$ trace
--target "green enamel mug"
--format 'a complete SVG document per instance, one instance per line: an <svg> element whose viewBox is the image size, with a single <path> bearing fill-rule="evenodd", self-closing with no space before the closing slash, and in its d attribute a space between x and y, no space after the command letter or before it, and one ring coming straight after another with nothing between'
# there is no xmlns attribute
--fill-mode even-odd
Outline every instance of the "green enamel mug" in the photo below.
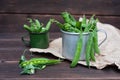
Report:
<svg viewBox="0 0 120 80"><path fill-rule="evenodd" d="M45 33L30 33L25 35L21 37L22 42L27 46L31 47L32 48L38 48L45 49L49 47L49 36L48 32L43 32ZM24 39L26 38L24 37L26 37L29 36L29 41Z"/></svg>

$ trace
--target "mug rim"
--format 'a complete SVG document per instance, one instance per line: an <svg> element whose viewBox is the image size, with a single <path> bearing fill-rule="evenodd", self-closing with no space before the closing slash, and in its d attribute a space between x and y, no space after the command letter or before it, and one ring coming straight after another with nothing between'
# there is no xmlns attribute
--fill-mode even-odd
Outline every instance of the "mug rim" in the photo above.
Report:
<svg viewBox="0 0 120 80"><path fill-rule="evenodd" d="M47 31L45 32L36 33L34 32L29 32L29 34L34 34L32 35L39 34L44 34L49 32Z"/></svg>
<svg viewBox="0 0 120 80"><path fill-rule="evenodd" d="M70 34L75 35L73 34L77 35L81 33L71 32L65 31L61 29L60 31L63 33L68 34ZM86 35L90 33L88 32L83 32L82 34Z"/></svg>

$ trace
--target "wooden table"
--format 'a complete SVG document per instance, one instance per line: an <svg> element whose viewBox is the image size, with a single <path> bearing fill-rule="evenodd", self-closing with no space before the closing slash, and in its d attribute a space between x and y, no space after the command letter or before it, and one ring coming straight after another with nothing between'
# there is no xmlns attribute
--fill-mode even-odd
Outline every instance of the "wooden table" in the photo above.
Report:
<svg viewBox="0 0 120 80"><path fill-rule="evenodd" d="M118 71L116 66L109 66L106 68L102 70L97 70L96 68L92 68L92 66L89 70L87 67L80 65L79 65L75 68L70 68L70 62L66 60L61 63L57 65L51 66L46 67L44 70L37 70L35 74L33 75L20 75L21 70L18 66L18 62L23 51L26 48L21 41L21 39L20 39L23 34L24 33L14 33L16 34L10 33L0 33L0 80L62 80L69 79L76 80L80 79L82 80L87 79L96 80L100 79L98 80L104 79L109 80L107 79L112 79L117 80L115 79L120 79L120 71L119 69ZM39 53L34 53L33 56L36 57L45 57L49 58L56 59L56 57L50 54L44 54L40 55ZM59 37L61 35L58 33L51 34L53 33L50 34L51 39L54 39ZM30 54L29 51L27 55L26 55L28 59L30 58Z"/></svg>

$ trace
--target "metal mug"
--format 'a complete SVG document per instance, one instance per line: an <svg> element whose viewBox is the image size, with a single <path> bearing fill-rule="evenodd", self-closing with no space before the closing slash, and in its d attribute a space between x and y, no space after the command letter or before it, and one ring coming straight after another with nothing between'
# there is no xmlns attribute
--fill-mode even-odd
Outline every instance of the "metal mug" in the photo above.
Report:
<svg viewBox="0 0 120 80"><path fill-rule="evenodd" d="M62 34L62 53L63 57L65 57L67 59L72 60L75 54L76 47L78 40L80 34L78 33L68 32L61 30ZM85 60L85 53L87 42L89 37L89 33L85 33L81 34L83 35L82 51L81 52L80 60ZM107 33L103 30L97 30L105 33L105 37L102 42L99 43L99 47L107 38Z"/></svg>
<svg viewBox="0 0 120 80"><path fill-rule="evenodd" d="M27 46L30 46L32 48L38 48L45 49L49 47L49 37L48 32L43 32L45 33L30 33L21 37L22 42ZM30 40L28 41L23 38L27 37L28 35Z"/></svg>

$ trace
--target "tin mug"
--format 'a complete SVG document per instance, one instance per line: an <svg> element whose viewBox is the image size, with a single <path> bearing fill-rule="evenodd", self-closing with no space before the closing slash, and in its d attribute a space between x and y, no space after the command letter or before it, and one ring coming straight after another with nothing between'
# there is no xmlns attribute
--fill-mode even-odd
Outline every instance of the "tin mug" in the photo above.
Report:
<svg viewBox="0 0 120 80"><path fill-rule="evenodd" d="M66 58L67 59L72 60L75 54L76 47L79 37L80 34L78 33L68 32L61 30L62 34L62 56ZM85 60L85 53L87 42L89 37L89 33L82 33L83 38L82 47L80 58L80 60ZM105 37L102 42L99 43L99 47L107 38L107 34L104 30L100 29L102 30L98 30L99 33L99 31L104 33L105 35Z"/></svg>
<svg viewBox="0 0 120 80"><path fill-rule="evenodd" d="M30 33L21 37L22 42L27 46L28 46L32 48L38 48L45 49L49 47L49 39L48 32L43 32L45 33ZM29 41L25 40L25 36L26 37L29 36Z"/></svg>

